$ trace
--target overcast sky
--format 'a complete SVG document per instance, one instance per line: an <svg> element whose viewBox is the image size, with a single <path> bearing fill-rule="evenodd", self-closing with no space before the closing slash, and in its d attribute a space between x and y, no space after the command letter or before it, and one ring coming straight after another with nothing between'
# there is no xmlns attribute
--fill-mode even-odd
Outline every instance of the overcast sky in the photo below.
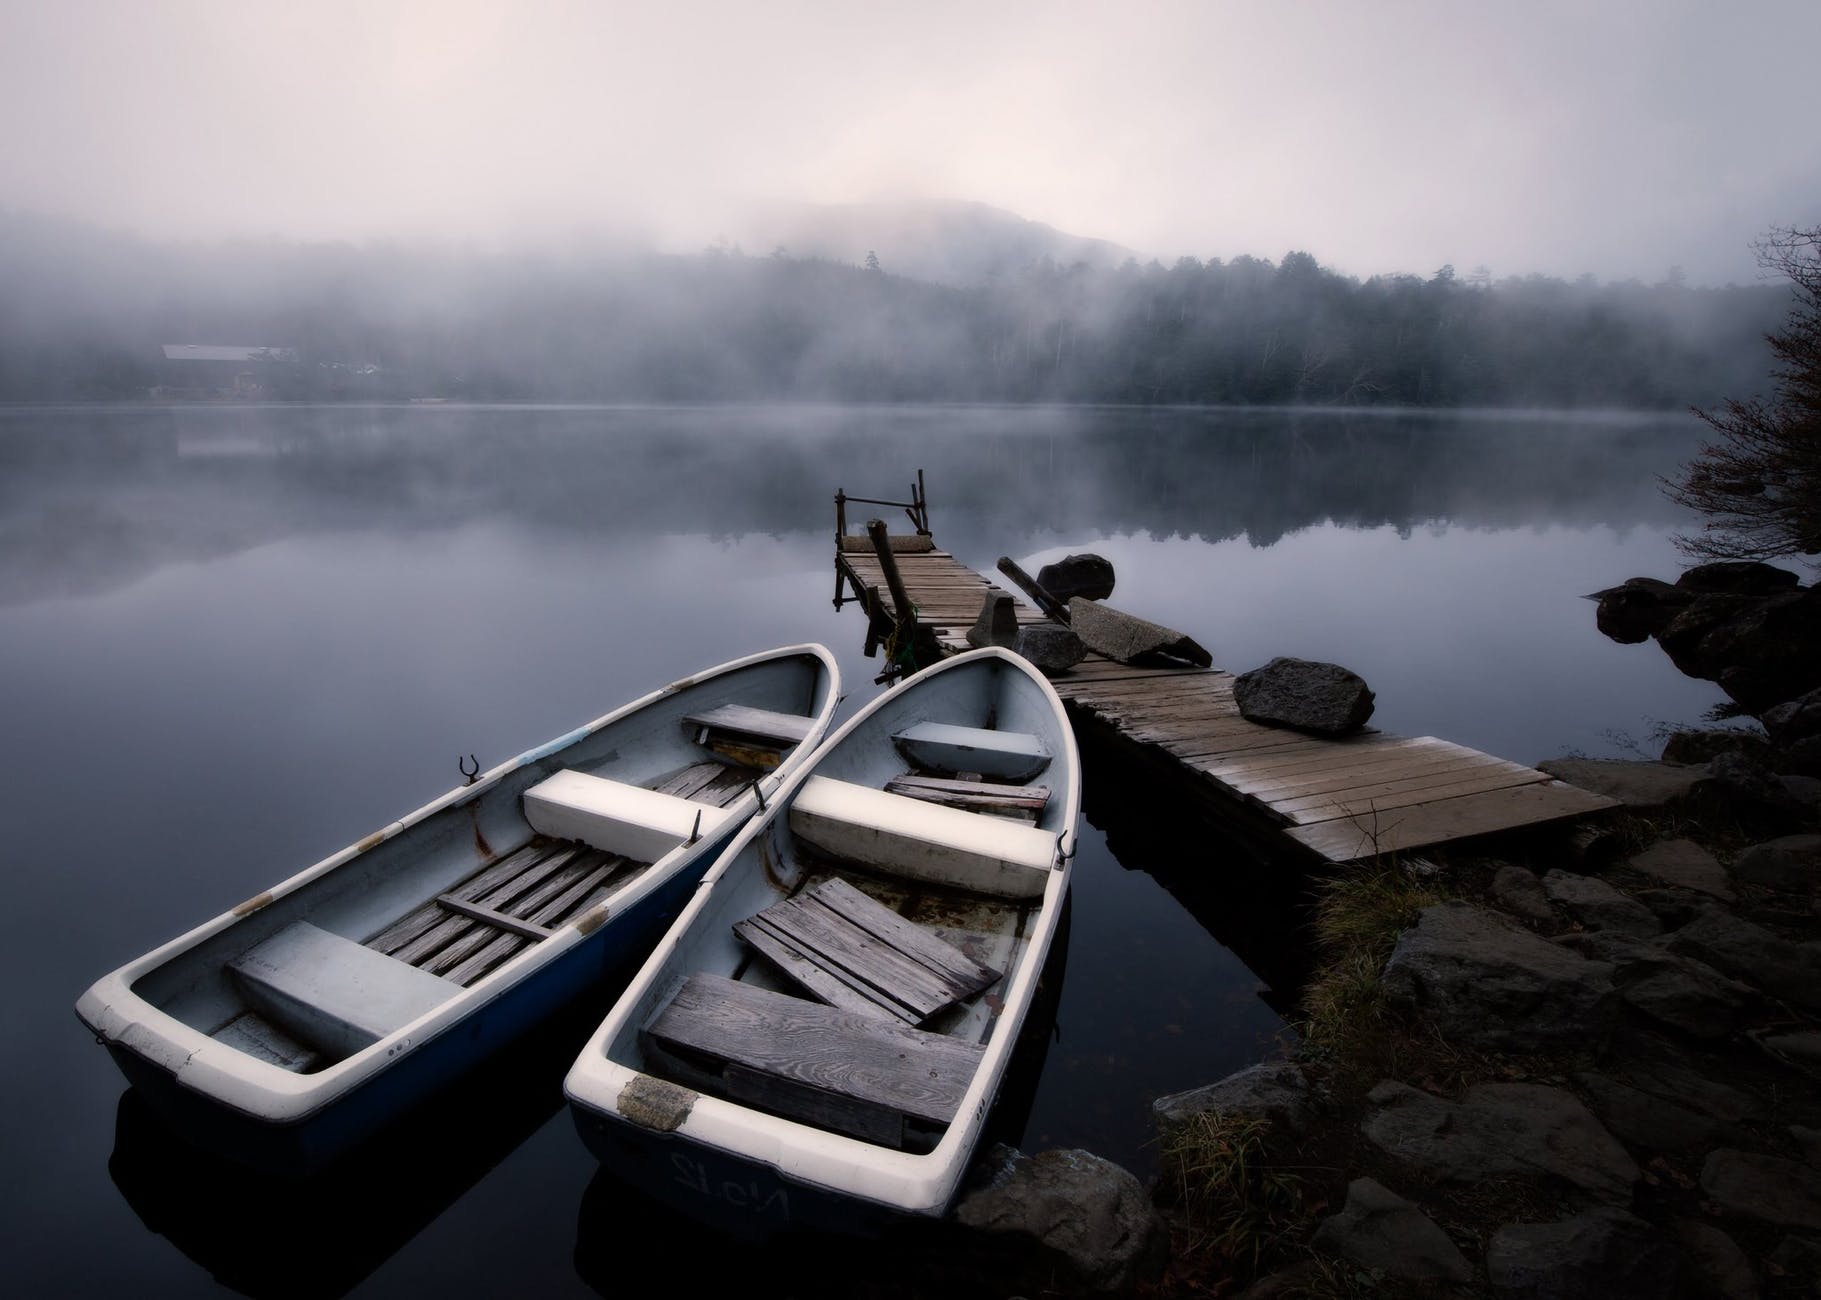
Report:
<svg viewBox="0 0 1821 1300"><path fill-rule="evenodd" d="M1821 46L1821 0L1343 3L788 3L776 0L345 2L337 0L0 0L0 206L69 214L153 234L246 234L355 239L424 235L486 242L608 229L648 232L673 248L738 236L752 202L970 198L1157 256L1278 256L1299 247L1352 274L1489 265L1495 273L1660 277L1674 263L1698 283L1754 278L1749 241L1770 224L1821 223L1821 164L1813 52Z"/></svg>

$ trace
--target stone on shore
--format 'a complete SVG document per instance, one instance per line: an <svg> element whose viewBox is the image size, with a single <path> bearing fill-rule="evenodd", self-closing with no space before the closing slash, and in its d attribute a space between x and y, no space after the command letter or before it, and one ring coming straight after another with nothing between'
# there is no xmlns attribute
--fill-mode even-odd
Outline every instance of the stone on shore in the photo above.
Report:
<svg viewBox="0 0 1821 1300"><path fill-rule="evenodd" d="M1423 1177L1458 1185L1471 1185L1502 1176L1560 1179L1604 1201L1628 1200L1640 1171L1621 1145L1574 1095L1562 1089L1531 1084L1482 1084L1468 1089L1457 1104L1398 1082L1387 1080L1376 1085L1367 1096L1372 1106L1360 1130L1376 1146Z"/></svg>
<svg viewBox="0 0 1821 1300"><path fill-rule="evenodd" d="M1588 597L1597 601L1596 626L1601 633L1622 644L1637 644L1662 631L1681 609L1693 601L1695 594L1658 579L1646 577L1634 577L1617 586L1593 593Z"/></svg>
<svg viewBox="0 0 1821 1300"><path fill-rule="evenodd" d="M1162 1219L1136 1178L1123 1168L1084 1150L1047 1150L1029 1158L1011 1151L989 1184L964 1196L955 1211L955 1219L1009 1256L1011 1273L1032 1293L1057 1289L1076 1294L1124 1293L1160 1273L1167 1256L1167 1233Z"/></svg>
<svg viewBox="0 0 1821 1300"><path fill-rule="evenodd" d="M1653 811L1681 802L1691 797L1697 785L1707 774L1706 766L1680 766L1648 761L1557 758L1538 763L1539 770L1582 789L1614 799L1635 811Z"/></svg>
<svg viewBox="0 0 1821 1300"><path fill-rule="evenodd" d="M1754 845L1742 851L1732 864L1731 873L1738 880L1782 890L1802 891L1821 881L1821 834L1796 834Z"/></svg>
<svg viewBox="0 0 1821 1300"><path fill-rule="evenodd" d="M1012 649L1046 674L1051 675L1065 673L1085 657L1087 650L1080 638L1071 628L1048 622L1028 624L1018 630Z"/></svg>
<svg viewBox="0 0 1821 1300"><path fill-rule="evenodd" d="M1036 582L1064 605L1075 596L1103 601L1113 593L1115 581L1114 568L1110 561L1096 553L1067 554L1063 559L1041 567L1036 576Z"/></svg>
<svg viewBox="0 0 1821 1300"><path fill-rule="evenodd" d="M1302 1069L1293 1062L1281 1061L1258 1064L1241 1070L1211 1084L1157 1098L1152 1107L1154 1122L1166 1140L1184 1125L1202 1114L1225 1115L1267 1120L1286 1132L1299 1133L1305 1131L1317 1112L1319 1101Z"/></svg>
<svg viewBox="0 0 1821 1300"><path fill-rule="evenodd" d="M1762 721L1772 743L1782 748L1821 734L1821 687L1764 711Z"/></svg>
<svg viewBox="0 0 1821 1300"><path fill-rule="evenodd" d="M1495 1232L1488 1246L1486 1261L1488 1278L1496 1295L1514 1300L1612 1300L1616 1297L1668 1297L1679 1293L1681 1265L1675 1248L1649 1223L1617 1207L1600 1207L1555 1223L1507 1225Z"/></svg>
<svg viewBox="0 0 1821 1300"><path fill-rule="evenodd" d="M1776 1157L1732 1149L1720 1149L1709 1154L1700 1174L1701 1191L1727 1214L1789 1229L1821 1231L1821 1173L1808 1165Z"/></svg>
<svg viewBox="0 0 1821 1300"><path fill-rule="evenodd" d="M1392 1002L1412 1006L1446 1037L1466 1045L1499 1051L1585 1050L1598 1047L1607 1037L1618 1010L1609 964L1585 959L1485 909L1461 902L1450 902L1423 909L1418 924L1402 934L1382 976L1383 987Z"/></svg>
<svg viewBox="0 0 1821 1300"><path fill-rule="evenodd" d="M1554 868L1542 877L1541 886L1549 900L1563 907L1577 922L1591 929L1610 930L1641 937L1656 935L1660 930L1660 923L1649 909L1600 880Z"/></svg>
<svg viewBox="0 0 1821 1300"><path fill-rule="evenodd" d="M1726 974L1748 982L1776 996L1809 1008L1821 1007L1821 942L1796 943L1716 906L1705 911L1694 920L1664 938L1669 951L1690 955Z"/></svg>
<svg viewBox="0 0 1821 1300"><path fill-rule="evenodd" d="M1703 1152L1729 1137L1730 1127L1711 1116L1653 1095L1597 1073L1583 1072L1574 1077L1589 1097L1592 1110L1609 1131L1625 1143L1650 1151L1683 1154Z"/></svg>
<svg viewBox="0 0 1821 1300"><path fill-rule="evenodd" d="M1414 1205L1371 1178L1357 1178L1349 1185L1344 1209L1321 1222L1310 1243L1317 1252L1339 1256L1391 1278L1415 1280L1434 1279L1460 1284L1470 1281L1474 1270L1444 1231Z"/></svg>
<svg viewBox="0 0 1821 1300"><path fill-rule="evenodd" d="M1798 574L1757 561L1714 561L1691 567L1679 576L1675 585L1679 589L1697 592L1723 592L1748 595L1765 594L1797 588L1800 580Z"/></svg>
<svg viewBox="0 0 1821 1300"><path fill-rule="evenodd" d="M1213 661L1209 652L1183 633L1078 596L1069 602L1070 625L1090 651L1119 662L1155 661L1159 658L1179 660L1198 667L1209 667Z"/></svg>
<svg viewBox="0 0 1821 1300"><path fill-rule="evenodd" d="M1515 864L1507 863L1500 866L1490 882L1490 892L1493 901L1506 911L1538 924L1557 924L1557 918L1539 881L1531 870Z"/></svg>
<svg viewBox="0 0 1821 1300"><path fill-rule="evenodd" d="M1239 675L1234 681L1234 698L1242 716L1251 722L1285 727L1320 735L1344 735L1361 729L1374 711L1374 695L1362 678L1340 665L1279 656L1263 666Z"/></svg>
<svg viewBox="0 0 1821 1300"><path fill-rule="evenodd" d="M1684 1220L1675 1225L1676 1236L1686 1255L1713 1295L1722 1300L1756 1300L1760 1293L1758 1280L1749 1259L1732 1238L1719 1229L1698 1220Z"/></svg>
<svg viewBox="0 0 1821 1300"><path fill-rule="evenodd" d="M1712 854L1691 840L1678 838L1658 842L1628 860L1625 865L1632 870L1666 884L1702 892L1727 902L1733 901L1735 897L1726 872Z"/></svg>
<svg viewBox="0 0 1821 1300"><path fill-rule="evenodd" d="M1805 801L1764 764L1743 754L1730 753L1718 756L1708 765L1706 778L1696 792L1704 799L1721 802L1731 809L1754 818L1798 826L1807 816Z"/></svg>
<svg viewBox="0 0 1821 1300"><path fill-rule="evenodd" d="M979 615L974 625L965 636L970 645L977 647L996 646L1011 647L1017 638L1018 630L1013 596L996 587L988 589Z"/></svg>
<svg viewBox="0 0 1821 1300"><path fill-rule="evenodd" d="M1705 763L1722 753L1737 752L1755 755L1762 753L1766 746L1765 739L1754 731L1741 728L1712 728L1699 730L1678 731L1669 736L1660 755L1662 762L1681 765L1691 765Z"/></svg>
<svg viewBox="0 0 1821 1300"><path fill-rule="evenodd" d="M1758 1045L1774 1059L1814 1078L1821 1079L1821 1030L1805 1029L1781 1033L1755 1035Z"/></svg>

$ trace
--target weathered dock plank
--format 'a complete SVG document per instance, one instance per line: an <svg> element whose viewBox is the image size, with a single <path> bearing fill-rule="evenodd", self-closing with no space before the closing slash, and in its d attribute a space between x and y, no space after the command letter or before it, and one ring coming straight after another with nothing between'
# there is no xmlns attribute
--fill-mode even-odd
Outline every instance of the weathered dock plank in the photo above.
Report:
<svg viewBox="0 0 1821 1300"><path fill-rule="evenodd" d="M1184 778L1221 808L1261 825L1281 844L1333 863L1568 819L1616 807L1612 801L1552 779L1539 771L1433 737L1404 738L1371 731L1335 739L1255 724L1240 716L1234 697L1234 674L1216 668L1122 664L1092 655L1052 683L1080 726L1091 723L1177 767ZM961 653L989 588L1003 588L932 544L926 552L894 555L920 627L930 632L944 653ZM877 556L844 550L837 553L837 586L851 584L879 638L888 633L894 620ZM1041 612L1014 596L1019 624L1044 621Z"/></svg>

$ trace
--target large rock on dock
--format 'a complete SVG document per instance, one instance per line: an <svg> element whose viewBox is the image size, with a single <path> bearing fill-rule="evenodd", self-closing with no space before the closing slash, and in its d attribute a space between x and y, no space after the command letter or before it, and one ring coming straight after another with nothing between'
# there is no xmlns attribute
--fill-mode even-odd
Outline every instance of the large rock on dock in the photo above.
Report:
<svg viewBox="0 0 1821 1300"><path fill-rule="evenodd" d="M1080 637L1070 628L1048 622L1027 624L1019 629L1012 644L1013 650L1048 675L1064 674L1087 655L1087 649Z"/></svg>
<svg viewBox="0 0 1821 1300"><path fill-rule="evenodd" d="M1000 1165L987 1185L966 1195L955 1209L955 1221L983 1237L1008 1275L1004 1281L1022 1285L1027 1293L1112 1294L1127 1292L1160 1272L1167 1256L1167 1233L1163 1220L1137 1179L1122 1167L1083 1150L1048 1150L1031 1157L1003 1148Z"/></svg>
<svg viewBox="0 0 1821 1300"><path fill-rule="evenodd" d="M1339 1256L1391 1278L1409 1280L1433 1279L1462 1285L1472 1279L1473 1269L1445 1232L1414 1205L1371 1178L1358 1178L1349 1184L1344 1209L1321 1222L1310 1244L1319 1253Z"/></svg>
<svg viewBox="0 0 1821 1300"><path fill-rule="evenodd" d="M1015 643L1019 630L1015 612L1014 597L994 586L987 590L979 616L965 636L969 644L978 648L990 646L1010 647Z"/></svg>
<svg viewBox="0 0 1821 1300"><path fill-rule="evenodd" d="M1496 1231L1488 1245L1485 1268L1494 1293L1509 1300L1613 1300L1618 1297L1670 1297L1682 1291L1682 1264L1676 1249L1654 1226L1623 1209L1602 1206L1554 1223L1510 1224Z"/></svg>
<svg viewBox="0 0 1821 1300"><path fill-rule="evenodd" d="M1279 656L1263 666L1241 674L1234 682L1235 701L1242 716L1255 723L1286 727L1321 735L1344 735L1362 728L1374 711L1374 695L1360 676L1337 664Z"/></svg>
<svg viewBox="0 0 1821 1300"><path fill-rule="evenodd" d="M1065 603L1076 596L1103 601L1113 593L1115 581L1114 569L1110 561L1092 552L1066 555L1062 560L1043 566L1036 576L1037 582L1059 601Z"/></svg>
<svg viewBox="0 0 1821 1300"><path fill-rule="evenodd" d="M1564 1089L1532 1084L1481 1084L1468 1089L1457 1104L1399 1082L1386 1080L1367 1094L1371 1108L1360 1127L1369 1142L1427 1179L1468 1187L1508 1175L1529 1180L1560 1180L1604 1202L1628 1201L1641 1172L1620 1143L1604 1128L1580 1100Z"/></svg>
<svg viewBox="0 0 1821 1300"><path fill-rule="evenodd" d="M1211 667L1212 658L1209 652L1183 633L1120 611L1083 597L1076 597L1068 602L1070 625L1090 651L1121 663L1150 662L1178 660L1197 667Z"/></svg>
<svg viewBox="0 0 1821 1300"><path fill-rule="evenodd" d="M1462 902L1448 902L1422 910L1418 924L1402 934L1382 975L1383 987L1391 1001L1411 1006L1449 1039L1488 1050L1525 1052L1594 1049L1607 1038L1619 1008L1608 963L1588 960L1485 909Z"/></svg>

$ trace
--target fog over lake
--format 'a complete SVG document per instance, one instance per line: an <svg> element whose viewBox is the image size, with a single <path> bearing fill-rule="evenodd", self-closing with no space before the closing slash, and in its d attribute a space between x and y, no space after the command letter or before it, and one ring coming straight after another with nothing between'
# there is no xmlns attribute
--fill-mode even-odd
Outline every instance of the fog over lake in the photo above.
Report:
<svg viewBox="0 0 1821 1300"><path fill-rule="evenodd" d="M1107 555L1119 573L1113 604L1189 631L1234 671L1284 653L1347 663L1379 693L1375 726L1436 735L1526 763L1571 750L1614 756L1660 721L1693 721L1719 696L1653 650L1605 641L1582 594L1636 574L1673 575L1678 514L1656 484L1698 445L1693 418L976 407L283 407L210 404L0 410L0 696L12 903L2 921L15 1017L5 1081L6 1146L36 1191L12 1207L24 1292L210 1291L212 1273L250 1290L246 1234L297 1194L236 1180L226 1205L206 1200L207 1167L169 1154L167 1135L121 1100L123 1081L69 1013L79 991L99 975L459 783L458 754L492 764L687 672L774 644L820 639L840 657L852 709L875 692L859 614L832 609L832 492L896 497L924 470L938 542L982 572L1007 553L1029 569L1079 548ZM1019 1118L1031 1147L1083 1145L1148 1172L1148 1102L1259 1059L1282 1037L1299 964L1293 908L1249 899L1255 866L1213 832L1171 836L1167 800L1095 799L1093 765L1061 1005ZM600 1179L556 1100L585 1025L546 1045L538 1069L480 1083L456 1100L473 1152L400 1188L377 1179L309 1202L360 1207L361 1233L323 1250L291 1289L403 1295L437 1286L568 1294L614 1283L594 1234L631 1222L643 1234L679 1231Z"/></svg>

